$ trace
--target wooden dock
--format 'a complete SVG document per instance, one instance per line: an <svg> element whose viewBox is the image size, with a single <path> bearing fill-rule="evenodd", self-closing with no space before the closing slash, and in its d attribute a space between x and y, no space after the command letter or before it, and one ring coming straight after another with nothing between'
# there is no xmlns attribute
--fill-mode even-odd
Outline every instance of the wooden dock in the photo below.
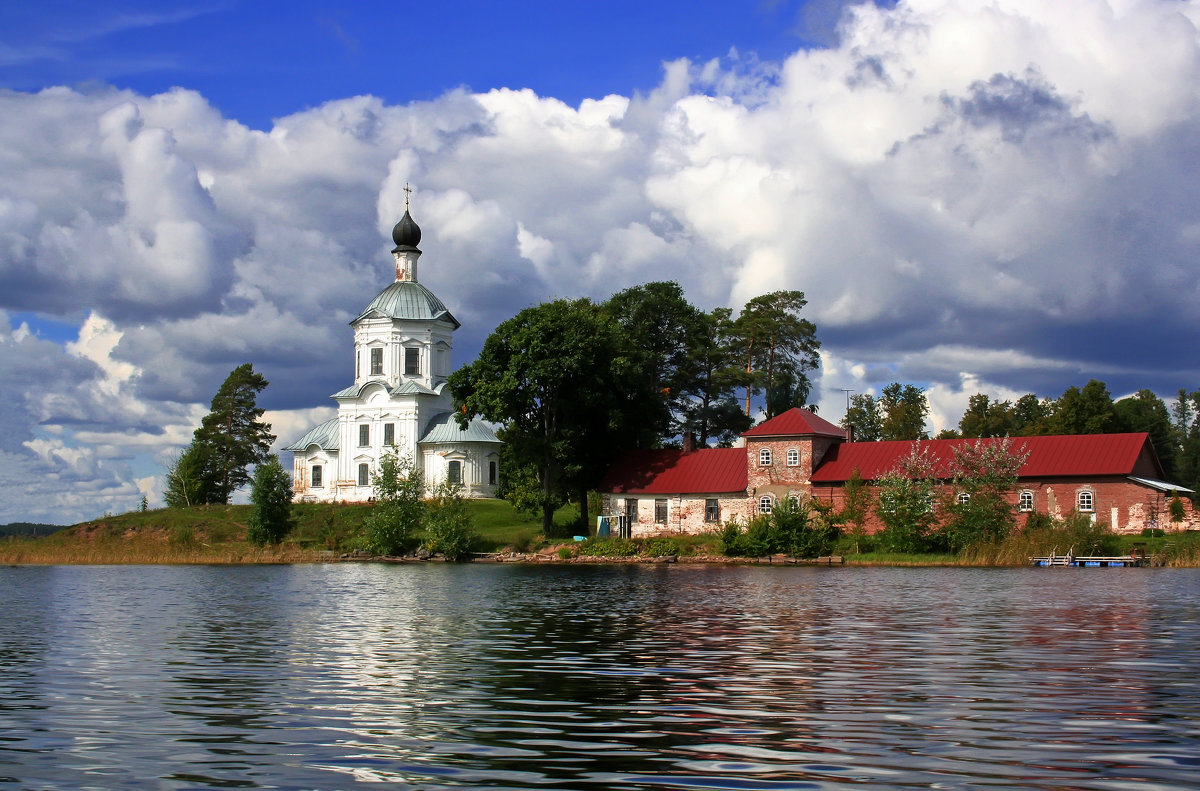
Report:
<svg viewBox="0 0 1200 791"><path fill-rule="evenodd" d="M1033 566L1046 567L1141 567L1149 565L1146 555L1142 552L1123 556L1076 556L1071 553L1064 555L1057 555L1053 553L1049 556L1031 557L1030 561Z"/></svg>

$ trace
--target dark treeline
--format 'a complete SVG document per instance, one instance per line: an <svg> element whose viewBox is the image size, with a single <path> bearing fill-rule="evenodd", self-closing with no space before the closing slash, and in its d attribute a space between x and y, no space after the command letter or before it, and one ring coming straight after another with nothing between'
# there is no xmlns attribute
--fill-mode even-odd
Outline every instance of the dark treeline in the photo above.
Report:
<svg viewBox="0 0 1200 791"><path fill-rule="evenodd" d="M690 434L701 444L729 444L752 425L750 403L761 395L768 418L808 401L811 385L810 374L819 362L815 325L800 315L807 302L800 291L778 291L750 299L734 320L730 307L705 312L688 303L677 282L654 282L622 290L605 301L557 300L528 308L503 323L488 337L476 361L451 375L450 384L464 422L476 415L501 425L500 438L504 440L499 492L518 507L543 514L544 529L552 529L552 514L564 501L577 499L587 521L587 492L596 486L618 452L628 449L662 447Z"/></svg>
<svg viewBox="0 0 1200 791"><path fill-rule="evenodd" d="M9 523L0 526L0 537L19 536L41 536L48 535L59 530L63 529L64 526L39 523L18 522Z"/></svg>
<svg viewBox="0 0 1200 791"><path fill-rule="evenodd" d="M1082 387L1070 386L1057 398L1040 398L1030 392L1013 401L997 400L982 392L971 396L957 429L943 430L936 438L964 438L1141 432L1148 434L1169 481L1200 491L1200 391L1180 390L1170 406L1149 389L1140 390L1131 396L1114 400L1105 383L1094 379ZM856 441L927 439L924 428L929 409L923 388L893 383L882 389L880 396L854 395L842 426L853 425Z"/></svg>

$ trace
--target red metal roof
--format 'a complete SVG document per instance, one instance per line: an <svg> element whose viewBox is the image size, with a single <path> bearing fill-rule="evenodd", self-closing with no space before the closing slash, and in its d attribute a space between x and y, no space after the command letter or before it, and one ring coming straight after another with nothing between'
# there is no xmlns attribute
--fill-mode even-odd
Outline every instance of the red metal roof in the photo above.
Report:
<svg viewBox="0 0 1200 791"><path fill-rule="evenodd" d="M844 438L846 433L839 427L805 409L795 407L745 432L742 436L757 437L795 435L817 435Z"/></svg>
<svg viewBox="0 0 1200 791"><path fill-rule="evenodd" d="M744 448L702 448L689 453L676 449L644 450L630 451L623 454L609 470L600 488L603 492L619 494L664 494L745 492L747 487L747 456Z"/></svg>
<svg viewBox="0 0 1200 791"><path fill-rule="evenodd" d="M1028 457L1020 472L1020 478L1034 478L1141 474L1159 478L1164 475L1146 433L1013 437L1010 447L1015 453L1028 452ZM914 443L909 441L843 443L831 447L810 479L815 483L835 483L848 480L856 467L864 480L875 480L898 464L910 451ZM919 449L927 451L934 466L935 477L950 478L954 446L966 443L1001 441L997 439L951 439L919 441Z"/></svg>

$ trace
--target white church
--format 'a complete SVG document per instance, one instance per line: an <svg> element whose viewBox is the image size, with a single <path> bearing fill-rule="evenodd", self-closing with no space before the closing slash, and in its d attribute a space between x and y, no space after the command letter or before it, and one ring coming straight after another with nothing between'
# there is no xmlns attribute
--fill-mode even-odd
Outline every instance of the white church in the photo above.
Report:
<svg viewBox="0 0 1200 791"><path fill-rule="evenodd" d="M421 230L410 216L407 201L404 215L393 229L395 281L380 292L354 321L354 384L330 396L338 403L337 417L315 427L285 450L292 451L294 500L304 502L366 502L374 496L370 478L385 454L414 459L428 487L447 479L461 484L464 497L495 497L501 443L489 427L474 419L464 430L454 419L452 397L446 386L451 369L452 333L461 326L437 297L417 280Z"/></svg>

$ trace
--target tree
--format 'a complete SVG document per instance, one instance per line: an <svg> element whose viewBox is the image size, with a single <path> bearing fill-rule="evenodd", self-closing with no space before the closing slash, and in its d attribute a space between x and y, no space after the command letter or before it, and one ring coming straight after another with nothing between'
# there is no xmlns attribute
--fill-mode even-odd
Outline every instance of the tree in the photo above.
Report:
<svg viewBox="0 0 1200 791"><path fill-rule="evenodd" d="M963 442L953 446L952 481L953 500L947 508L948 518L941 529L950 549L956 552L976 542L1002 540L1012 532L1016 523L1014 507L1009 498L1017 483L1020 470L1029 456L1023 445L1015 445L1009 437L988 442Z"/></svg>
<svg viewBox="0 0 1200 791"><path fill-rule="evenodd" d="M177 454L167 471L164 498L166 505L171 508L188 507L205 503L206 477L210 468L208 457L209 449L193 441L187 448Z"/></svg>
<svg viewBox="0 0 1200 791"><path fill-rule="evenodd" d="M962 437L971 438L984 438L1008 436L1014 434L1016 428L1013 413L1013 405L1008 401L991 401L987 394L976 394L969 397L968 406L959 423L959 432Z"/></svg>
<svg viewBox="0 0 1200 791"><path fill-rule="evenodd" d="M910 384L903 385L894 382L884 387L878 403L882 414L881 435L882 440L911 440L926 439L925 425L929 409L924 389Z"/></svg>
<svg viewBox="0 0 1200 791"><path fill-rule="evenodd" d="M259 421L265 411L256 404L257 395L269 384L262 376L254 372L251 363L246 363L232 370L212 400L210 410L194 433L190 446L178 457L167 475L167 502L169 506L205 504L227 504L233 492L250 482L249 467L266 461L275 436L270 433L270 425Z"/></svg>
<svg viewBox="0 0 1200 791"><path fill-rule="evenodd" d="M690 393L695 390L700 372L700 362L692 353L696 338L704 338L708 329L705 314L687 301L679 283L659 281L631 287L615 294L602 306L610 313L625 336L630 353L637 361L635 370L647 379L643 385L656 395L654 411L642 415L643 424L654 439L670 439L684 430Z"/></svg>
<svg viewBox="0 0 1200 791"><path fill-rule="evenodd" d="M292 528L292 480L275 455L270 455L267 461L257 465L252 481L251 500L253 507L249 518L248 539L256 545L279 544Z"/></svg>
<svg viewBox="0 0 1200 791"><path fill-rule="evenodd" d="M445 480L435 486L425 514L425 547L432 553L441 553L447 561L456 562L468 558L476 539L473 517L466 507L461 495L462 487L459 483Z"/></svg>
<svg viewBox="0 0 1200 791"><path fill-rule="evenodd" d="M1118 400L1113 406L1121 430L1147 433L1162 465L1165 476L1170 480L1174 478L1176 471L1177 442L1175 430L1171 420L1171 416L1164 402L1154 393L1146 388L1138 391L1132 396Z"/></svg>
<svg viewBox="0 0 1200 791"><path fill-rule="evenodd" d="M918 443L914 442L909 454L898 462L896 466L880 477L877 482L879 492L875 512L885 527L878 535L879 546L886 551L905 553L921 552L927 548L930 531L936 519L932 492L936 482L933 477L933 466L927 452L920 449Z"/></svg>
<svg viewBox="0 0 1200 791"><path fill-rule="evenodd" d="M372 513L364 521L367 541L372 551L386 555L397 555L413 547L416 535L421 528L425 513L424 488L421 472L410 458L387 453L380 461L378 470L372 473L372 485L376 501Z"/></svg>
<svg viewBox="0 0 1200 791"><path fill-rule="evenodd" d="M865 536L866 519L872 504L871 492L861 477L860 470L856 467L852 469L850 477L843 486L843 506L839 516L840 521L849 526L851 535L855 538L857 552L857 542Z"/></svg>
<svg viewBox="0 0 1200 791"><path fill-rule="evenodd" d="M755 297L746 303L734 325L740 351L749 380L746 385L745 413L749 416L752 393L765 392L767 419L774 417L782 402L774 392L783 385L785 376L790 377L791 401L805 402L812 385L806 373L819 365L818 348L815 325L799 315L807 302L802 291L777 291Z"/></svg>
<svg viewBox="0 0 1200 791"><path fill-rule="evenodd" d="M737 402L735 390L746 385L747 376L738 363L739 355L734 342L734 328L729 308L717 308L710 313L702 315L696 332L690 337L689 354L695 366L694 377L683 389L687 400L684 409L682 430L696 435L701 446L707 445L710 438L715 438L719 444L728 445L751 427L752 421Z"/></svg>
<svg viewBox="0 0 1200 791"><path fill-rule="evenodd" d="M464 422L477 415L503 426L500 433L518 467L532 469L539 485L536 497L542 513L543 532L553 530L553 513L569 492L579 497L582 516L587 519L587 491L598 483L618 450L632 446L644 415L655 412L657 396L647 384L648 380L637 368L641 358L629 351L625 337L611 315L586 299L559 300L528 308L498 326L486 340L477 360L452 374L448 383L461 410L457 418Z"/></svg>
<svg viewBox="0 0 1200 791"><path fill-rule="evenodd" d="M841 424L842 428L848 430L853 426L853 437L855 441L879 441L882 437L882 417L879 403L871 394L857 394L851 396L849 408Z"/></svg>
<svg viewBox="0 0 1200 791"><path fill-rule="evenodd" d="M1111 396L1104 382L1092 379L1082 389L1074 386L1068 388L1057 401L1053 415L1050 420L1051 434L1090 434L1113 433L1120 430L1120 425Z"/></svg>
<svg viewBox="0 0 1200 791"><path fill-rule="evenodd" d="M1013 427L1012 436L1038 436L1051 434L1050 421L1054 412L1054 402L1049 399L1039 399L1035 394L1029 393L1022 396L1014 403L1012 413Z"/></svg>

